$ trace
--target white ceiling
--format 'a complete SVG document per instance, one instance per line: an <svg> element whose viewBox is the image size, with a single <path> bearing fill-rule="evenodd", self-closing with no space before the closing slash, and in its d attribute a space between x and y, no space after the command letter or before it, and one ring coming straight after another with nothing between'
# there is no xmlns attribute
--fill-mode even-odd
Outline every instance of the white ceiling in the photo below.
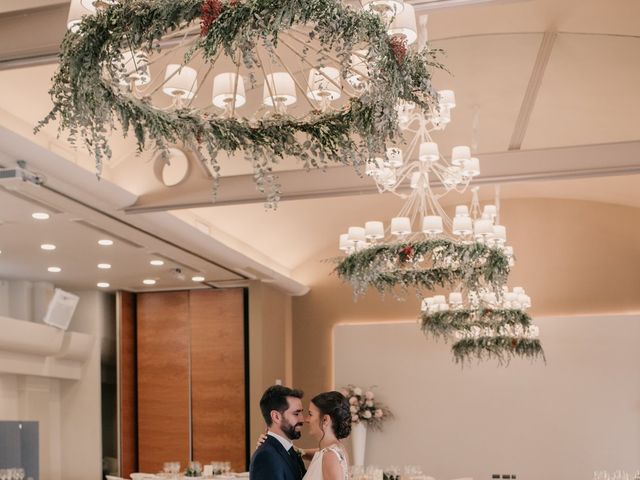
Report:
<svg viewBox="0 0 640 480"><path fill-rule="evenodd" d="M640 2L633 0L533 0L479 4L429 12L429 34L435 46L448 51L443 61L453 74L437 73L434 82L438 88L455 89L457 102L452 124L436 138L444 152L455 144L476 143L478 155L508 151L513 137L521 129L523 150L640 140L640 28ZM266 213L261 203L177 211L172 213L191 226L204 225L213 236L261 263L286 273L307 262L319 260L318 252L325 251L348 226L377 218L385 220L395 215L401 203L389 195L366 195L282 202L277 211ZM50 103L47 92L56 65L44 65L0 72L0 124L25 133L48 112ZM581 199L640 207L638 176L628 176L509 184L502 186L502 198L530 197ZM105 177L137 196L161 187L153 174L152 153L136 154L134 145L116 132L112 136L115 155L111 167L105 168ZM17 275L20 268L39 279L48 254L38 251L39 238L45 235L27 221L19 230L23 242L2 237L7 228L0 225L0 240L13 248L24 247L18 258L1 245L0 272L7 268ZM69 228L51 229L51 236L58 234L62 245L70 231L89 247L75 267L67 268L81 284L94 284L98 276L93 265L100 255L91 232ZM146 263L152 250L134 251L125 246L117 256L126 259L127 271L113 283L134 289L141 277L153 273ZM36 141L63 156L91 170L93 162L86 154L54 140L56 127L50 126ZM250 173L249 165L230 158L223 163L223 176ZM548 62L541 61L540 50L551 31L557 32L548 52ZM0 205L0 219L7 207L17 200L6 197ZM582 159L577 155L566 160L578 170ZM70 223L64 214L58 219L66 228ZM66 247L57 253L73 250L71 237ZM172 285L168 275L161 281ZM484 195L492 195L491 189L484 189ZM291 162L282 168L292 168Z"/></svg>

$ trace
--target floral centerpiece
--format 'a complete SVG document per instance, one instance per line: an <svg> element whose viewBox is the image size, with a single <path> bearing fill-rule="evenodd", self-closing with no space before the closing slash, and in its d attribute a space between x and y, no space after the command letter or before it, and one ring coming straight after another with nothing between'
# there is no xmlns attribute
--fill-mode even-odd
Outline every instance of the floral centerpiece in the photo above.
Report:
<svg viewBox="0 0 640 480"><path fill-rule="evenodd" d="M387 406L377 400L372 390L373 386L366 390L353 385L349 385L341 391L349 401L352 418L352 423L355 424L362 422L368 427L377 430L381 429L383 422L387 419L392 417L392 413Z"/></svg>

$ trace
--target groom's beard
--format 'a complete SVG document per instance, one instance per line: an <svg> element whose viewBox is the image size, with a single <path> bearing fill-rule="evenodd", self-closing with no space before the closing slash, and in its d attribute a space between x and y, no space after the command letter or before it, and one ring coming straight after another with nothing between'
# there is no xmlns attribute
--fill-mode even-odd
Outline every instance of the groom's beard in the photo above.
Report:
<svg viewBox="0 0 640 480"><path fill-rule="evenodd" d="M299 439L301 436L301 431L296 430L296 427L303 426L303 423L299 423L292 425L286 421L281 424L281 429L284 434L291 440Z"/></svg>

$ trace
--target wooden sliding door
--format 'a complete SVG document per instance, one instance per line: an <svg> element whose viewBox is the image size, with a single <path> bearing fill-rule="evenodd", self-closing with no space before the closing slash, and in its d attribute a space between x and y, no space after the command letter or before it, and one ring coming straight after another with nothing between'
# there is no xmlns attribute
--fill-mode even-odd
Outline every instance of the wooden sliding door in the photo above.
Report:
<svg viewBox="0 0 640 480"><path fill-rule="evenodd" d="M135 317L129 328L121 329L121 345L137 345L136 351L121 351L121 378L125 380L127 391L121 393L122 474L126 476L133 471L152 473L161 472L164 462L179 461L184 469L190 459L206 463L213 461L231 461L236 472L247 469L247 405L246 384L245 291L241 289L209 290L140 293L136 297L122 296L136 306ZM137 460L131 452L132 441L125 442L123 437L132 438L137 434ZM137 403L137 413L132 407L131 402ZM137 417L137 432L132 424Z"/></svg>
<svg viewBox="0 0 640 480"><path fill-rule="evenodd" d="M177 461L184 467L190 459L189 364L190 333L189 328L189 291L176 292L144 293L137 296L138 418L139 472L155 473L161 471L164 462Z"/></svg>
<svg viewBox="0 0 640 480"><path fill-rule="evenodd" d="M244 471L246 459L245 371L244 334L244 298L242 289L192 291L190 295L192 412L193 458L203 462L216 461L231 461L235 471Z"/></svg>

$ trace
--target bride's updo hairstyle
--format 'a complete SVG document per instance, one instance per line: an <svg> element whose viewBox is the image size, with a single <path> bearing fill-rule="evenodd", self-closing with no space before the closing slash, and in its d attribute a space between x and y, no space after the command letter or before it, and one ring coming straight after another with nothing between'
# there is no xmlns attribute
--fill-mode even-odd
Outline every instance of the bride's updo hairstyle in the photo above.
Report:
<svg viewBox="0 0 640 480"><path fill-rule="evenodd" d="M351 415L349 402L342 393L335 391L330 391L319 394L310 400L318 409L322 415L328 415L331 419L333 432L338 440L348 437L351 431Z"/></svg>

